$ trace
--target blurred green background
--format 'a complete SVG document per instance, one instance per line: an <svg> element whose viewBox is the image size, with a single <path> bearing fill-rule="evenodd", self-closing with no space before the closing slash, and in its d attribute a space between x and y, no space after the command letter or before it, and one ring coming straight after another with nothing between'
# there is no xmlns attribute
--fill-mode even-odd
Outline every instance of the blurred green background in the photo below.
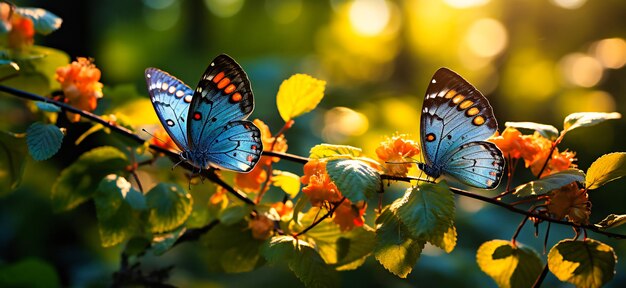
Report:
<svg viewBox="0 0 626 288"><path fill-rule="evenodd" d="M407 133L418 140L420 106L428 81L437 68L444 66L458 72L488 97L502 128L505 121L532 121L562 127L562 120L568 113L586 111L626 111L626 70L622 68L626 62L626 2L619 0L412 0L400 1L366 0L345 1L339 0L151 0L133 1L111 0L107 1L16 1L17 5L45 8L64 19L61 29L44 38L38 38L36 43L66 51L73 58L80 56L94 57L106 88L98 112L107 111L132 99L107 99L107 91L135 86L140 98L148 98L142 71L150 66L165 70L193 86L212 58L223 52L234 57L250 75L257 106L252 117L262 119L276 132L283 125L275 106L275 96L281 81L295 73L305 73L327 81L326 95L318 109L296 120L296 126L287 133L291 154L307 155L309 148L321 142L359 146L372 157L379 142L394 132ZM111 273L119 268L120 248L101 248L93 204L89 203L64 214L51 213L49 189L62 168L75 160L76 154L65 152L46 162L29 161L21 187L0 199L0 262L11 263L35 256L53 265L63 286L107 286ZM457 208L458 247L449 255L429 246L407 280L396 278L371 259L359 270L342 273L342 286L379 287L448 286L467 287L496 286L475 264L475 251L484 240L510 239L522 216L469 199L459 198ZM149 266L176 265L170 283L181 286L238 287L270 286L295 287L302 285L286 268L265 267L253 272L233 275L212 274L203 267L202 249L195 244L184 244L160 257L148 257L143 264ZM618 120L569 133L559 148L576 151L579 167L585 171L597 157L609 152L626 151L625 136L626 120ZM624 180L617 180L592 193L592 223L611 213L626 214ZM4 127L20 133L29 124L21 113L3 108L10 113L3 115ZM542 252L544 224L539 238L534 238L532 225L527 224L518 240ZM140 124L155 123L153 111L127 111L133 122ZM548 248L561 239L573 236L572 229L553 225ZM592 237L615 247L619 259L626 257L626 243L590 233ZM626 286L626 264L619 260L616 277L607 287ZM549 274L543 287L568 287ZM86 142L81 150L108 137L103 134ZM300 166L281 163L282 167L301 174ZM404 186L399 185L386 196L393 200ZM530 173L521 173L518 182L531 180ZM73 143L63 145L71 153Z"/></svg>

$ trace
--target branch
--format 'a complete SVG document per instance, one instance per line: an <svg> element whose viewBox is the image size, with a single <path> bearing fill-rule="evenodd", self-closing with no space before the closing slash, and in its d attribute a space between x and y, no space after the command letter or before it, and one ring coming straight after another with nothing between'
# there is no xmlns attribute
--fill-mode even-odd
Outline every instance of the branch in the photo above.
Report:
<svg viewBox="0 0 626 288"><path fill-rule="evenodd" d="M584 228L606 236L618 239L626 239L626 235L604 231L595 226L590 224L584 225L552 218L541 214L531 212L515 207L507 203L488 197L476 194L460 189L452 187L448 188L455 194L471 198L492 204L502 207L516 213L523 215L540 219L549 222L577 228ZM416 180L414 177L401 177L386 175L381 175L382 179L408 182Z"/></svg>

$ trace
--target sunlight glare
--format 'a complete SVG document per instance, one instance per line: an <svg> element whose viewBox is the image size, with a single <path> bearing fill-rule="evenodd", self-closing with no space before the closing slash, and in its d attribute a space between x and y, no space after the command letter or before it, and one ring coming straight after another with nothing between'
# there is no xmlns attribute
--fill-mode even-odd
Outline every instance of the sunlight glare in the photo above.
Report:
<svg viewBox="0 0 626 288"><path fill-rule="evenodd" d="M567 83L582 87L591 87L596 85L601 80L603 73L603 68L599 61L593 57L582 53L571 53L562 58L559 64L561 71L561 73Z"/></svg>
<svg viewBox="0 0 626 288"><path fill-rule="evenodd" d="M349 16L350 22L357 33L367 36L373 36L382 32L387 25L390 19L390 10L388 4L385 0L355 0L350 7Z"/></svg>
<svg viewBox="0 0 626 288"><path fill-rule="evenodd" d="M599 62L606 68L614 69L618 69L622 67L626 64L626 41L621 38L609 38L598 41L592 47L592 53Z"/></svg>
<svg viewBox="0 0 626 288"><path fill-rule="evenodd" d="M575 9L579 8L583 5L584 5L587 0L551 0L552 4L553 4L559 7L567 9Z"/></svg>
<svg viewBox="0 0 626 288"><path fill-rule="evenodd" d="M501 22L495 19L489 18L484 18L476 21L469 27L465 39L466 42L472 52L477 55L486 58L493 57L499 54L506 48L508 40L507 30Z"/></svg>
<svg viewBox="0 0 626 288"><path fill-rule="evenodd" d="M466 8L477 7L482 6L490 2L490 0L443 0L444 2L445 3L451 7L456 8Z"/></svg>
<svg viewBox="0 0 626 288"><path fill-rule="evenodd" d="M336 107L327 111L324 116L324 125L322 131L322 136L326 141L333 142L344 142L350 137L359 136L365 133L369 127L369 121L365 115L352 109L345 107Z"/></svg>

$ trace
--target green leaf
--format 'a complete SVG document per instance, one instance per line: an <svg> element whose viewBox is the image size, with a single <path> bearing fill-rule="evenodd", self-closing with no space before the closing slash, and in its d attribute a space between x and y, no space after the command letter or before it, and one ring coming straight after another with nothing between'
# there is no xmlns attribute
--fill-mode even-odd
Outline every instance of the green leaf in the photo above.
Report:
<svg viewBox="0 0 626 288"><path fill-rule="evenodd" d="M54 211L58 212L70 210L87 200L91 197L96 190L101 180L107 175L121 171L128 165L127 158L125 154L116 148L108 146L102 146L89 151L83 154L71 165L62 171L52 187L52 204Z"/></svg>
<svg viewBox="0 0 626 288"><path fill-rule="evenodd" d="M300 216L300 212L305 210L307 207L310 208L310 200L307 194L301 193L299 198L294 206L292 215L293 219L297 224L301 223L299 218Z"/></svg>
<svg viewBox="0 0 626 288"><path fill-rule="evenodd" d="M476 256L478 264L481 270L491 277L495 281L499 287L513 287L518 288L531 287L543 269L543 265L540 259L539 254L529 247L522 246L518 242L516 247L508 241L502 240L492 240L482 244L478 250Z"/></svg>
<svg viewBox="0 0 626 288"><path fill-rule="evenodd" d="M148 216L148 222L153 233L160 233L172 230L183 224L190 215L192 208L192 199L189 193L178 185L169 183L159 183L146 194L146 198L149 209Z"/></svg>
<svg viewBox="0 0 626 288"><path fill-rule="evenodd" d="M377 261L386 269L395 275L402 278L406 278L413 268L418 260L427 240L413 239L408 229L392 211L386 208L376 220L377 227L376 232L376 242L374 250L374 254Z"/></svg>
<svg viewBox="0 0 626 288"><path fill-rule="evenodd" d="M626 224L626 214L619 215L615 214L610 214L604 219L598 223L593 225L595 226L602 230L606 230L607 229L617 227Z"/></svg>
<svg viewBox="0 0 626 288"><path fill-rule="evenodd" d="M541 195L562 187L573 182L578 182L583 183L585 180L585 175L583 171L571 168L566 170L551 174L540 179L523 184L515 188L513 194L519 197L524 197L534 195Z"/></svg>
<svg viewBox="0 0 626 288"><path fill-rule="evenodd" d="M609 182L620 178L626 175L626 152L616 152L603 155L593 162L587 171L586 186L590 190L598 188Z"/></svg>
<svg viewBox="0 0 626 288"><path fill-rule="evenodd" d="M12 264L4 265L0 267L0 287L51 287L60 287L61 283L58 275L55 269L51 264L36 258L28 258Z"/></svg>
<svg viewBox="0 0 626 288"><path fill-rule="evenodd" d="M564 240L556 244L550 251L548 255L548 266L550 270L559 280L568 282L580 287L601 287L615 276L615 267L617 259L612 247L598 241L592 239L588 239L584 241Z"/></svg>
<svg viewBox="0 0 626 288"><path fill-rule="evenodd" d="M36 31L41 34L46 35L60 28L62 23L62 19L54 14L44 9L40 8L32 8L16 7L14 12L22 16L30 19L33 23Z"/></svg>
<svg viewBox="0 0 626 288"><path fill-rule="evenodd" d="M326 81L316 79L306 74L296 74L281 83L276 100L279 113L282 119L287 122L316 108L316 107L324 96Z"/></svg>
<svg viewBox="0 0 626 288"><path fill-rule="evenodd" d="M373 230L367 226L357 227L347 232L342 232L339 226L330 219L326 219L305 234L299 237L306 240L311 239L314 241L308 241L313 244L326 263L333 266L338 270L352 270L358 268L371 253L375 244L375 234ZM319 208L313 208L308 211L301 220L300 231L313 224L320 212Z"/></svg>
<svg viewBox="0 0 626 288"><path fill-rule="evenodd" d="M29 151L34 160L40 161L45 160L53 156L60 149L64 136L59 127L51 124L44 124L40 122L34 122L27 130L27 139L26 139Z"/></svg>
<svg viewBox="0 0 626 288"><path fill-rule="evenodd" d="M69 55L64 51L48 47L35 45L31 48L32 54L44 55L29 62L34 66L35 70L47 79L46 87L48 91L38 95L44 95L53 90L60 89L60 83L55 78L57 68L67 65L70 61Z"/></svg>
<svg viewBox="0 0 626 288"><path fill-rule="evenodd" d="M35 103L39 110L47 112L61 112L61 108L53 104L39 101L36 101Z"/></svg>
<svg viewBox="0 0 626 288"><path fill-rule="evenodd" d="M380 191L382 187L381 178L377 171L361 161L348 159L329 160L326 166L330 179L334 182L341 193L349 200L354 203L361 201L364 201L372 197L376 192Z"/></svg>
<svg viewBox="0 0 626 288"><path fill-rule="evenodd" d="M507 127L511 127L521 129L527 129L536 131L542 136L550 140L555 140L559 136L559 132L557 128L551 125L542 124L538 123L530 122L506 122L505 125Z"/></svg>
<svg viewBox="0 0 626 288"><path fill-rule="evenodd" d="M428 242L435 246L440 248L447 253L449 253L453 251L456 245L457 239L457 233L456 229L454 225L451 225L445 233L439 234L433 233L427 237Z"/></svg>
<svg viewBox="0 0 626 288"><path fill-rule="evenodd" d="M279 187L292 199L296 197L300 190L300 177L293 173L285 171L273 170L272 184L277 187Z"/></svg>
<svg viewBox="0 0 626 288"><path fill-rule="evenodd" d="M113 246L130 239L138 232L141 224L140 217L140 213L133 209L130 203L136 203L137 200L127 201L127 196L134 194L139 194L142 196L130 196L133 197L143 197L141 193L132 188L130 183L124 178L114 174L110 174L101 181L94 196L94 200L96 208L96 212L99 224L99 229L102 246L107 247ZM145 199L143 203L145 208Z"/></svg>
<svg viewBox="0 0 626 288"><path fill-rule="evenodd" d="M155 255L161 255L169 250L181 236L185 233L186 229L184 226L182 226L168 233L165 233L154 235L152 242L151 249Z"/></svg>
<svg viewBox="0 0 626 288"><path fill-rule="evenodd" d="M394 202L391 209L408 229L414 239L428 239L434 235L444 235L453 224L455 213L455 209L454 196L444 181L435 184L427 183L423 183L418 187L408 188L403 198L399 201Z"/></svg>
<svg viewBox="0 0 626 288"><path fill-rule="evenodd" d="M225 225L231 225L239 222L249 215L254 207L250 205L242 204L237 204L239 205L234 205L227 208L220 213L219 218L220 222Z"/></svg>
<svg viewBox="0 0 626 288"><path fill-rule="evenodd" d="M341 156L348 156L352 158L360 157L362 154L362 150L355 147L344 145L320 144L310 149L310 159L320 159Z"/></svg>
<svg viewBox="0 0 626 288"><path fill-rule="evenodd" d="M21 181L27 159L28 152L25 137L8 132L0 131L0 196L7 194L18 186Z"/></svg>
<svg viewBox="0 0 626 288"><path fill-rule="evenodd" d="M212 272L241 273L251 271L261 266L265 263L265 259L260 255L259 250L264 242L260 240L254 239L246 221L242 221L232 225L222 225L221 223L213 227L201 237L200 242L206 249L202 249L202 255L206 257L206 262L208 270Z"/></svg>
<svg viewBox="0 0 626 288"><path fill-rule="evenodd" d="M579 112L568 115L564 120L563 134L577 128L583 127L587 127L592 126L611 119L620 119L622 114L615 112L610 113L598 112Z"/></svg>
<svg viewBox="0 0 626 288"><path fill-rule="evenodd" d="M82 134L75 140L74 144L76 145L80 145L80 143L90 135L104 129L105 128L104 125L98 123L94 125Z"/></svg>
<svg viewBox="0 0 626 288"><path fill-rule="evenodd" d="M274 264L286 262L290 270L303 282L306 287L334 287L338 286L339 282L338 274L331 269L313 247L312 245L302 240L296 239L290 236L274 236L261 248L261 254L270 262Z"/></svg>

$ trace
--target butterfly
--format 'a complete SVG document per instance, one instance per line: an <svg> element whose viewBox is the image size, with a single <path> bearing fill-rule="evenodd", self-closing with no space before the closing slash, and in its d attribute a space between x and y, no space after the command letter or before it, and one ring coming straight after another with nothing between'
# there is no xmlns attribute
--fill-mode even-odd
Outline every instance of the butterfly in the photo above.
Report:
<svg viewBox="0 0 626 288"><path fill-rule="evenodd" d="M163 127L180 149L182 161L187 161L198 169L205 169L211 167L242 172L249 172L259 160L263 149L259 130L251 121L245 120L254 109L254 99L249 80L242 68L229 56L223 54L216 57L210 64L202 76L195 90L169 74L156 68L146 68L145 76L151 101Z"/></svg>
<svg viewBox="0 0 626 288"><path fill-rule="evenodd" d="M485 189L492 189L498 186L501 179L505 163L502 153L496 145L485 140L496 132L498 127L492 108L487 99L474 87L456 73L446 68L440 68L434 75L427 89L423 104L420 137L425 163L418 163L418 168L431 177L435 179L441 176L450 176L464 184Z"/></svg>

